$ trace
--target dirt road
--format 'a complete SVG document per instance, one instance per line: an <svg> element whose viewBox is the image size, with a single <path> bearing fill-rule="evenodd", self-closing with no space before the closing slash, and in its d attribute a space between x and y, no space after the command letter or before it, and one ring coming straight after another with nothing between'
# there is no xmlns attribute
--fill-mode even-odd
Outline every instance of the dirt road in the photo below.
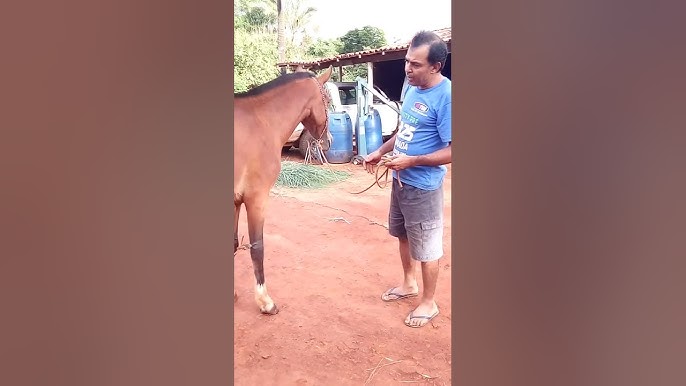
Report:
<svg viewBox="0 0 686 386"><path fill-rule="evenodd" d="M355 173L349 180L319 190L272 189L265 227L265 277L270 294L281 310L276 316L261 315L253 299L254 277L248 251L240 251L235 258L235 284L239 298L234 307L234 376L236 385L402 385L401 381L421 381L413 384L449 385L451 380L450 324L451 320L450 168L445 181L445 225L444 250L437 290L437 303L442 313L425 327L417 329L407 328L402 321L416 304L417 298L391 303L382 302L379 297L384 290L400 283L402 272L397 251L397 243L387 232L390 186L383 190L375 187L360 195L349 194L367 187L373 180L373 176L363 171L361 165L331 165L335 170L346 170ZM243 209L239 226L239 237L244 236L247 243L247 226ZM303 160L294 152L284 152L284 159Z"/></svg>

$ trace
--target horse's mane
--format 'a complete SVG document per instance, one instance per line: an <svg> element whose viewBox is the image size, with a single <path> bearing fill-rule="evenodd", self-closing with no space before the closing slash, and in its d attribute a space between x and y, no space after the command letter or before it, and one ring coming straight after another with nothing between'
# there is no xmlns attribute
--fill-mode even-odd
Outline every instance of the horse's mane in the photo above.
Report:
<svg viewBox="0 0 686 386"><path fill-rule="evenodd" d="M235 93L234 96L236 98L242 98L256 96L275 88L286 84L295 80L315 77L314 73L308 72L295 72L293 73L285 74L278 77L264 84L260 85L245 92L239 93Z"/></svg>

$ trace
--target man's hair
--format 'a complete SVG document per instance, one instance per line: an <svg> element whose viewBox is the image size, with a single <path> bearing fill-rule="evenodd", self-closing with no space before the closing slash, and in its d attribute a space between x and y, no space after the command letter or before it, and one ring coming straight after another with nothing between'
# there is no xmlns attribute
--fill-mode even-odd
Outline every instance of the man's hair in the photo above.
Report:
<svg viewBox="0 0 686 386"><path fill-rule="evenodd" d="M433 65L440 62L441 66L439 70L442 70L445 66L448 53L447 45L436 33L429 31L420 31L411 39L410 47L415 48L425 45L429 45L429 49L428 60L429 64Z"/></svg>

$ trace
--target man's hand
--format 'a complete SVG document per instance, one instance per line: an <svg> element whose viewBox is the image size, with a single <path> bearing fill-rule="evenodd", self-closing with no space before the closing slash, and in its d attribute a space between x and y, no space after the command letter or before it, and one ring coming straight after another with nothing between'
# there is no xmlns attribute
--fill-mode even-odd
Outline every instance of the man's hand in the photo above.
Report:
<svg viewBox="0 0 686 386"><path fill-rule="evenodd" d="M369 173L373 174L374 172L374 165L375 165L381 160L382 156L382 154L377 150L369 154L364 158L365 166L365 167L368 172Z"/></svg>
<svg viewBox="0 0 686 386"><path fill-rule="evenodd" d="M390 161L385 164L386 167L392 170L397 170L395 171L406 169L410 167L415 166L416 162L416 157L412 156L408 156L401 153L390 157Z"/></svg>

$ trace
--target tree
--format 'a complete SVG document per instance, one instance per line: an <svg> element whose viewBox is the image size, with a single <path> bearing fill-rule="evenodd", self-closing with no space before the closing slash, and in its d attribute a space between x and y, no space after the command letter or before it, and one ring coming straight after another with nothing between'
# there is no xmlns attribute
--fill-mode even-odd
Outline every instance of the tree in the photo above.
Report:
<svg viewBox="0 0 686 386"><path fill-rule="evenodd" d="M379 28L371 26L366 26L361 29L355 29L348 31L345 35L340 38L342 45L339 54L348 53L383 47L387 42L384 32ZM348 67L344 72L343 81L353 81L358 77L367 78L367 64L359 64Z"/></svg>
<svg viewBox="0 0 686 386"><path fill-rule="evenodd" d="M361 29L356 29L348 31L345 35L340 38L343 44L340 53L350 53L369 49L378 48L385 46L387 42L384 32L379 28L371 26L366 26Z"/></svg>
<svg viewBox="0 0 686 386"><path fill-rule="evenodd" d="M235 28L234 53L234 92L241 92L273 79L279 74L275 65L278 59L277 54L277 14L274 0L235 0L234 5L234 24Z"/></svg>
<svg viewBox="0 0 686 386"><path fill-rule="evenodd" d="M340 53L343 45L340 39L334 39L330 40L319 40L315 41L308 46L306 53L310 58L315 59L324 58L334 56Z"/></svg>
<svg viewBox="0 0 686 386"><path fill-rule="evenodd" d="M338 54L380 47L387 44L383 31L375 27L367 26L349 31L341 38L329 40L316 40L311 37L318 35L312 27L311 19L317 10L307 5L307 0L234 0L234 25L236 31L234 45L234 92L240 92L273 79L280 73L276 64L292 60L310 60L333 56ZM354 81L357 76L367 77L367 65L357 65L346 68L343 80ZM332 79L338 80L338 73L334 72Z"/></svg>
<svg viewBox="0 0 686 386"><path fill-rule="evenodd" d="M311 18L317 12L316 8L307 5L307 0L288 0L284 5L283 12L285 25L284 30L286 51L285 54L286 60L302 60L306 59L308 47L314 42L313 36L317 35L312 29Z"/></svg>
<svg viewBox="0 0 686 386"><path fill-rule="evenodd" d="M274 49L276 45L276 35L272 33L253 33L246 30L238 29L235 34L234 55L234 92L243 92L255 85L262 84L278 76L278 70L275 64L277 59L277 55Z"/></svg>
<svg viewBox="0 0 686 386"><path fill-rule="evenodd" d="M256 32L272 32L276 30L276 22L277 16L273 8L272 0L236 0L234 7L234 26L236 30L241 29Z"/></svg>
<svg viewBox="0 0 686 386"><path fill-rule="evenodd" d="M287 33L289 36L291 46L298 46L302 47L303 40L307 38L309 26L313 15L317 10L313 7L304 5L303 0L289 0L285 8L284 13Z"/></svg>
<svg viewBox="0 0 686 386"><path fill-rule="evenodd" d="M286 61L285 31L284 14L282 4L282 0L276 0L277 14L277 25L278 23L277 32L277 39L278 61L280 64ZM285 68L282 68L281 72L284 73L285 72Z"/></svg>

